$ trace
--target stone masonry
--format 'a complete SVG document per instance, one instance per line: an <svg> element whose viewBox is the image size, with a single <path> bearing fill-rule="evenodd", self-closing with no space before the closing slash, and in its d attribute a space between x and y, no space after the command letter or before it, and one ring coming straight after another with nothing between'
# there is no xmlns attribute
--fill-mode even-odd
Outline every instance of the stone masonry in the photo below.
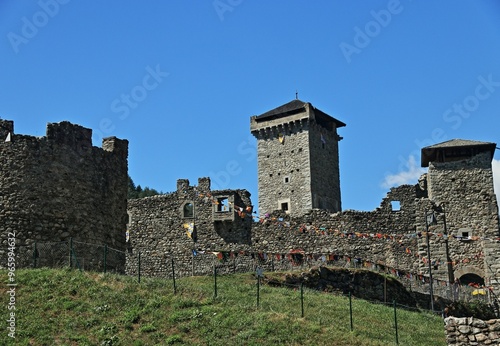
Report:
<svg viewBox="0 0 500 346"><path fill-rule="evenodd" d="M497 144L462 140L452 140L422 149L422 165L430 170L414 185L404 185L390 189L378 208L369 212L341 210L340 183L337 128L346 125L308 104L295 100L251 119L251 130L258 142L259 212L254 211L249 192L245 190L211 190L209 178L200 178L194 187L185 179L178 180L176 192L127 202L127 141L111 137L103 140L102 149L92 146L91 130L65 122L48 124L46 137L35 137L15 134L13 121L0 120L0 181L0 226L3 245L0 254L5 264L8 234L15 234L20 260L19 266L29 266L35 242L59 242L73 239L90 244L107 245L124 253L107 265L130 274L137 274L139 263L144 276L170 276L170 260L175 260L179 276L211 273L215 257L239 256L232 271L245 270L257 259L273 259L261 263L265 269L289 269L289 259L305 259L319 265L341 258L366 265L381 265L428 280L430 267L434 278L450 285L458 278L463 284L476 283L493 287L498 291L500 272L499 218L490 164Z"/></svg>
<svg viewBox="0 0 500 346"><path fill-rule="evenodd" d="M500 344L500 320L496 319L484 321L476 318L470 317L457 318L455 317L449 317L445 318L445 322L446 341L449 346L481 346L496 345Z"/></svg>
<svg viewBox="0 0 500 346"><path fill-rule="evenodd" d="M339 169L338 142L342 139L337 133L337 129L346 125L309 104L298 100L294 100L284 105L260 115L251 117L251 132L257 138L258 168L259 212L263 213L277 209L284 210L292 215L302 215L305 211L315 208L337 211L341 211L340 176Z"/></svg>
<svg viewBox="0 0 500 346"><path fill-rule="evenodd" d="M417 200L416 221L417 232L426 234L425 215L434 210L437 218L437 226L429 226L431 241L431 261L441 264L434 273L437 277L448 277L450 282L457 278L467 283L471 281L499 288L496 280L500 275L500 259L498 206L493 187L493 177L491 163L496 144L464 140L452 140L422 149L422 166L429 166L427 177L428 199ZM422 238L418 248L422 257L427 257L425 237ZM420 272L428 274L428 265L423 260L420 264Z"/></svg>
<svg viewBox="0 0 500 346"><path fill-rule="evenodd" d="M103 139L102 148L92 146L92 130L68 122L48 123L46 136L38 137L15 134L13 121L0 120L0 222L0 235L3 246L0 250L0 266L5 267L7 256L7 237L14 235L16 241L17 267L32 266L34 243L69 241L70 238L83 243L103 245L122 251L124 255L116 257L108 263L108 267L123 272L125 263L125 234L127 218L127 167L128 141L112 137ZM40 258L44 258L43 248L38 248ZM93 268L88 262L86 268Z"/></svg>
<svg viewBox="0 0 500 346"><path fill-rule="evenodd" d="M129 239L127 255L127 273L135 275L137 271L139 253L141 253L142 271L144 276L160 276L165 277L170 271L168 260L175 259L178 267L178 274L183 276L192 274L192 268L191 263L193 255L193 250L214 251L230 248L247 248L251 242L251 209L250 194L245 190L210 190L210 178L200 178L197 186L191 186L186 178L177 181L177 190L171 194L154 196L141 199L129 200L128 212L129 216ZM211 270L210 263L208 267L199 272L201 274Z"/></svg>
<svg viewBox="0 0 500 346"><path fill-rule="evenodd" d="M226 219L221 223L216 213L207 211L213 207L214 200L204 200L205 206L192 194L200 193L206 198L220 193L209 191L209 178L203 178L197 188L182 180L187 192L180 189L172 195L147 198L129 203L129 210L133 221L129 224L131 252L150 252L152 244L158 256L180 257L182 263L190 263L194 267L196 260L193 250L198 253L220 253L261 255L273 258L272 269L288 268L282 259L295 253L324 265L324 258L337 257L356 259L360 263L379 264L415 275L428 282L431 268L434 279L449 287L458 279L464 284L472 283L490 286L498 290L496 278L500 276L498 207L493 189L491 162L496 144L473 141L457 140L441 143L422 149L422 166L429 166L429 172L421 177L416 185L404 185L391 189L378 208L371 212L341 211L338 165L338 135L335 129L345 125L304 102L296 100L251 119L251 131L258 139L259 213L251 218L247 213L244 220L240 219L236 208L232 209L233 220ZM183 194L187 194L198 210L193 221L198 229L196 240L183 236ZM241 199L240 203L244 208L251 206L250 195L244 190L226 190L225 194L233 193ZM146 274L156 276L161 266L150 266ZM199 273L210 273L210 262L200 266ZM427 215L432 212L434 216L430 224L426 224ZM184 274L195 273L194 268L184 268ZM167 263L162 258L163 274ZM159 215L157 204L164 211ZM156 215L147 221L146 215Z"/></svg>
<svg viewBox="0 0 500 346"><path fill-rule="evenodd" d="M141 252L141 266L142 276L169 276L169 259L175 259L179 270L178 275L192 275L193 269L199 274L211 273L213 256L206 257L206 263L201 263L202 256L193 257L193 250L200 253L230 252L236 254L256 254L274 256L273 269L288 269L288 262L282 260L297 251L308 257L314 258L321 264L321 255L344 256L355 259L416 271L419 267L415 257L418 248L414 225L415 211L415 197L423 194L419 186L404 185L391 190L378 208L371 212L348 211L332 213L317 208L299 217L293 217L282 211L276 211L261 219L252 217L250 195L246 190L233 190L211 191L209 178L200 178L198 186L190 186L187 180L178 180L178 190L172 194L129 201L130 231L129 250L127 260L127 272L133 275L137 273L137 254ZM234 207L230 212L232 216L223 221L219 220L217 209L220 196L234 196ZM193 203L195 212L193 218L184 218L184 205ZM186 235L185 224L193 222L195 226L195 237L191 239ZM391 201L400 201L400 209L393 211ZM269 263L261 265L271 270Z"/></svg>

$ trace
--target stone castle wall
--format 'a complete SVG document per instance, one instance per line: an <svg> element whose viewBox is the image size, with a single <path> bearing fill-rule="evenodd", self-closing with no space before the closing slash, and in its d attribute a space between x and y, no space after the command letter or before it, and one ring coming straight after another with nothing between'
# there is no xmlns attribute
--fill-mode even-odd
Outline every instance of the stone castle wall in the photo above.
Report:
<svg viewBox="0 0 500 346"><path fill-rule="evenodd" d="M391 189L378 208L370 212L348 210L334 213L318 208L299 214L274 211L278 206L264 204L257 220L249 194L246 190L210 190L210 178L200 178L197 186L191 186L187 180L179 180L175 193L130 201L127 206L127 141L112 137L104 139L100 149L92 145L91 130L65 122L48 124L46 136L38 137L15 134L13 121L0 120L0 219L1 241L6 244L9 233L15 234L17 249L27 252L19 266L30 266L35 242L58 242L72 239L84 243L109 246L124 253L107 265L131 274L136 273L141 253L146 276L163 276L168 270L167 259L173 259L182 264L179 275L205 274L210 272L213 262L206 256L195 256L203 253L262 254L280 258L296 254L316 260L331 256L339 256L383 265L412 273L429 276L429 262L435 279L450 281L465 274L472 274L485 279L487 285L499 286L494 279L500 275L500 257L498 208L494 194L490 157L480 153L471 159L444 163L431 163L427 177L415 185L404 185ZM283 144L277 139L278 132L269 130L266 136L272 136L273 147L259 147L259 158L268 152L265 163L274 163L273 167L258 167L271 172L258 174L277 174L275 193L286 195L309 184L304 183L308 178L301 169L301 159L287 160L294 153L300 158L300 144L317 146L316 150L328 149L318 147L335 139L325 134L322 140L320 131L295 131L294 127L317 126L308 121L288 127ZM425 226L425 214L433 209L438 225ZM95 254L96 263L87 263L86 268L98 267L101 253ZM277 261L273 269L288 269L288 263ZM241 257L241 268L252 263ZM313 198L296 209L316 203ZM0 250L0 257L6 258L6 248ZM128 244L124 236L127 226L129 233ZM430 257L427 251L427 237L430 244ZM280 195L272 195L273 200L279 199ZM261 138L259 145L268 142ZM196 261L199 268L193 268Z"/></svg>
<svg viewBox="0 0 500 346"><path fill-rule="evenodd" d="M316 208L301 216L293 216L282 211L251 217L247 213L244 219L239 218L236 209L234 221L227 220L222 224L227 233L220 233L213 218L213 197L221 193L209 190L209 178L203 178L197 188L182 180L187 188L166 196L160 196L131 201L128 208L133 221L130 225L130 250L148 255L153 245L157 265L145 265L141 267L145 275L158 276L168 275L169 265L166 259L171 258L185 265L180 275L211 274L214 256L193 256L193 250L198 253L226 252L232 255L238 254L270 256L277 260L272 262L273 270L290 269L289 261L279 261L296 253L319 264L325 264L324 259L333 256L355 260L359 263L375 263L409 273L428 276L430 262L434 280L440 280L440 285L466 274L474 274L484 278L495 259L483 249L487 246L494 247L496 243L473 237L465 239L459 236L459 229L453 216L461 214L455 208L464 208L461 204L456 206L451 198L444 210L437 208L436 202L428 198L428 191L425 175L417 185L404 185L391 189L378 208L370 212L348 210L334 213ZM196 242L184 236L183 223L187 221L180 216L185 199L194 201L197 212L193 221L196 225L197 235ZM476 206L470 205L471 210L462 214L479 237L487 233L478 232L477 225L484 221L494 228L496 220L492 214L476 213ZM425 225L425 212L434 209L438 225L430 225L428 234ZM244 189L232 192L244 196L242 204L245 208L251 205L250 195ZM136 273L136 257L129 256L128 273ZM241 255L238 260L244 270L248 270L248 264ZM427 252L427 235L430 243L430 259ZM447 220L447 237L444 228L444 216ZM490 224L488 216L493 219ZM222 192L228 194L231 190Z"/></svg>
<svg viewBox="0 0 500 346"><path fill-rule="evenodd" d="M289 269L289 262L280 260L295 252L320 261L321 255L347 257L361 262L368 261L414 272L417 268L417 243L414 224L415 195L421 193L419 186L405 185L391 190L374 212L345 211L332 214L323 210L313 210L301 217L291 217L283 212L275 212L260 219L253 218L246 210L251 205L250 194L244 190L210 191L209 178L201 178L198 186L190 186L186 180L179 180L178 185L183 186L172 194L129 201L130 235L127 263L127 272L133 276L137 273L138 255L141 251L141 273L148 276L169 276L170 260L174 258L179 267L177 275L207 274L211 272L214 256L198 256L194 259L193 250L198 254L223 252L238 254L274 256L273 269ZM214 211L218 196L231 194L235 195L235 209L231 211L234 220L216 221ZM195 214L193 219L183 217L183 207L187 201L194 204ZM185 223L195 223L196 239L190 239L186 234ZM391 201L400 201L400 210L392 210ZM240 255L241 267L247 268L248 262ZM236 207L244 208L244 216Z"/></svg>
<svg viewBox="0 0 500 346"><path fill-rule="evenodd" d="M141 253L141 272L147 276L159 276L163 277L170 272L168 259L174 258L178 264L179 275L185 276L192 274L191 262L194 250L213 251L235 248L248 249L251 243L251 211L245 211L247 207L251 208L250 195L246 190L221 190L211 191L209 178L200 178L197 186L190 186L187 179L177 180L177 191L167 195L154 196L141 199L129 200L128 212L129 216L129 223L128 228L129 236L126 272L134 276L138 270L138 257ZM205 273L212 268L200 270L200 274ZM192 226L192 235L187 236ZM189 211L192 204L192 215Z"/></svg>
<svg viewBox="0 0 500 346"><path fill-rule="evenodd" d="M9 233L15 235L18 258L17 266L32 266L34 243L68 241L71 237L76 241L101 245L105 244L114 249L125 251L125 241L128 173L127 169L128 141L112 137L104 139L101 148L92 146L92 130L68 122L48 123L46 136L38 137L15 134L13 121L0 120L0 223L1 244L6 244ZM108 263L108 268L124 271L124 253ZM6 263L7 248L3 247L0 251L0 262L2 266ZM39 253L41 261L44 257L44 253ZM87 262L86 267L91 268L92 264ZM39 248L38 252L43 252L44 248Z"/></svg>

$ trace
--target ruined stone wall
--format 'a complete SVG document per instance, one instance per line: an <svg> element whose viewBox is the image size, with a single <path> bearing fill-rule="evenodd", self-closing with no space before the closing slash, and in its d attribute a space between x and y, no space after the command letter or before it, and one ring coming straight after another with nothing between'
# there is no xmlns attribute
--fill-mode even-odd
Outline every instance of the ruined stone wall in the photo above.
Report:
<svg viewBox="0 0 500 346"><path fill-rule="evenodd" d="M221 190L211 191L209 178L200 178L197 186L190 186L188 180L182 179L177 181L177 191L167 195L161 195L139 199L129 200L128 212L129 216L129 237L126 272L131 275L136 275L138 270L138 257L140 252L142 274L148 276L167 276L170 272L170 260L175 259L179 276L188 276L192 274L193 251L218 251L236 249L249 249L251 242L251 211L246 211L247 206L251 208L250 195L246 190ZM211 263L207 263L206 268L198 269L199 274L209 273L212 268ZM193 207L193 214L185 213L185 207L190 203ZM188 236L190 224L194 227L192 234Z"/></svg>
<svg viewBox="0 0 500 346"><path fill-rule="evenodd" d="M418 259L415 255L417 249L416 244L414 220L415 196L419 186L404 185L392 189L383 200L379 208L371 212L365 212L349 210L336 213L330 213L324 210L315 209L301 217L289 217L284 214L272 214L270 218L262 220L258 223L254 223L252 229L252 250L259 252L280 253L285 254L293 250L302 250L306 254L332 254L360 259L410 271L415 271ZM400 201L401 208L396 211L391 208L391 201Z"/></svg>
<svg viewBox="0 0 500 346"><path fill-rule="evenodd" d="M131 224L131 248L147 251L152 234L161 234L160 239L170 239L168 245L154 239L155 248L160 255L181 256L180 263L189 263L183 270L183 274L210 274L213 264L209 257L194 257L192 252L227 252L232 254L265 255L278 259L288 257L294 253L318 264L325 264L320 259L336 256L355 260L359 263L376 263L410 273L422 275L421 280L428 282L429 264L434 278L446 291L446 281L453 282L454 277L470 274L488 278L487 270L494 272L498 263L494 229L498 229L498 217L492 188L491 167L479 157L470 162L471 166L485 165L481 169L472 168L466 163L453 163L454 170L436 172L431 168L429 177L422 177L417 185L403 185L391 189L378 208L370 212L348 210L335 213L320 209L313 209L299 217L279 210L254 218L254 222L248 222L248 215L244 222L237 218L216 224L209 210L213 201L206 199L207 206L200 205L199 194L214 194L208 188L190 187L188 181L184 184L187 188L169 196L155 197L159 203L167 203L163 209L176 211L172 213L164 213L154 218L155 222L145 221L152 208L146 204L152 201L140 200L131 203L136 222ZM173 236L183 233L179 209L187 198L196 202L198 238L195 244L184 237ZM437 224L426 227L425 214L430 211L435 212ZM289 269L289 261L272 261L272 270ZM463 186L470 186L470 190L460 191L455 185L454 190L440 185L447 185L449 179ZM244 207L252 204L246 192L244 202ZM162 261L163 275L169 269L166 261ZM209 179L202 179L199 186L209 186ZM150 275L156 276L158 265L149 271ZM169 222L168 228L160 225L166 218ZM467 239L462 236L465 228L469 233ZM430 244L430 257L427 251L427 239ZM448 177L450 171L454 174L453 178ZM443 208L440 201L447 201ZM238 195L242 192L232 191ZM435 292L441 288L434 287Z"/></svg>
<svg viewBox="0 0 500 346"><path fill-rule="evenodd" d="M269 255L278 258L284 258L294 252L300 252L306 258L314 259L321 263L321 256L335 255L361 261L367 261L412 271L417 270L418 262L414 223L415 196L419 186L405 185L391 190L378 208L372 212L345 211L332 214L324 210L313 210L301 217L292 217L283 212L276 212L253 221L248 213L242 217L234 210L232 220L214 221L214 202L221 196L233 196L236 206L244 208L251 206L250 195L244 190L233 190L211 191L208 178L201 178L197 186L190 186L187 180L178 180L178 189L175 193L129 201L130 231L129 250L127 256L127 273L137 275L138 253L141 252L141 275L168 277L171 269L170 260L175 258L178 275L211 274L214 256L193 256L193 250L198 253L225 252L246 254L250 258L256 254ZM194 203L194 218L182 217L183 207L187 203ZM186 234L185 223L195 222L196 239L190 239ZM272 262L273 270L290 269L289 261L276 261ZM248 270L251 260L241 255L238 259L240 265ZM401 201L401 210L392 210L390 201Z"/></svg>
<svg viewBox="0 0 500 346"><path fill-rule="evenodd" d="M500 344L500 320L496 319L484 321L476 318L470 317L457 318L455 317L448 317L444 319L445 325L446 341L449 346L473 346L471 345L479 346L496 345Z"/></svg>
<svg viewBox="0 0 500 346"><path fill-rule="evenodd" d="M18 257L17 267L31 266L34 243L66 241L72 238L76 241L102 245L107 244L110 248L125 251L125 234L127 199L127 169L128 141L112 137L104 139L101 148L92 146L92 130L68 122L48 123L46 136L38 137L15 134L13 121L0 120L0 227L1 243L5 244L9 233L15 234ZM122 255L115 258L108 264L108 268L123 271L126 257ZM0 248L0 266L5 266L7 249ZM92 268L93 263L86 263L87 268ZM45 254L39 253L41 259Z"/></svg>

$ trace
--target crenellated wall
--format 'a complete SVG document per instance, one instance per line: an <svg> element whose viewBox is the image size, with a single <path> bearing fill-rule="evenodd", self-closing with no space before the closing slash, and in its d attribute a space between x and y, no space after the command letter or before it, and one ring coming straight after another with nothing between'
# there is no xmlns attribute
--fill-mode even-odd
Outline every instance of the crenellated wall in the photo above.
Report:
<svg viewBox="0 0 500 346"><path fill-rule="evenodd" d="M65 241L72 238L76 241L101 245L105 244L117 250L125 251L125 234L127 217L128 141L111 137L103 139L102 148L94 147L91 140L92 130L65 121L58 123L48 123L45 136L39 137L15 134L13 121L0 120L0 230L1 242L5 245L9 233L15 234L17 251L27 252L26 256L19 253L17 266L32 266L32 253L35 242L54 242ZM125 263L124 254L108 264L108 268L123 271ZM0 266L4 266L6 262L6 247L1 247L0 252ZM85 263L86 268L92 268L94 263Z"/></svg>

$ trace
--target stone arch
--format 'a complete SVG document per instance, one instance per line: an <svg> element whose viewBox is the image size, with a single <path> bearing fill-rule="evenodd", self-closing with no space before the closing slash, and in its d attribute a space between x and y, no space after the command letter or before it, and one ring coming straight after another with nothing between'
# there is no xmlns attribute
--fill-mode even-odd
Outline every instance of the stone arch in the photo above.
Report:
<svg viewBox="0 0 500 346"><path fill-rule="evenodd" d="M462 285L467 285L470 283L477 283L481 285L484 285L484 272L480 269L474 266L468 266L455 271L455 272L454 276L459 280Z"/></svg>

